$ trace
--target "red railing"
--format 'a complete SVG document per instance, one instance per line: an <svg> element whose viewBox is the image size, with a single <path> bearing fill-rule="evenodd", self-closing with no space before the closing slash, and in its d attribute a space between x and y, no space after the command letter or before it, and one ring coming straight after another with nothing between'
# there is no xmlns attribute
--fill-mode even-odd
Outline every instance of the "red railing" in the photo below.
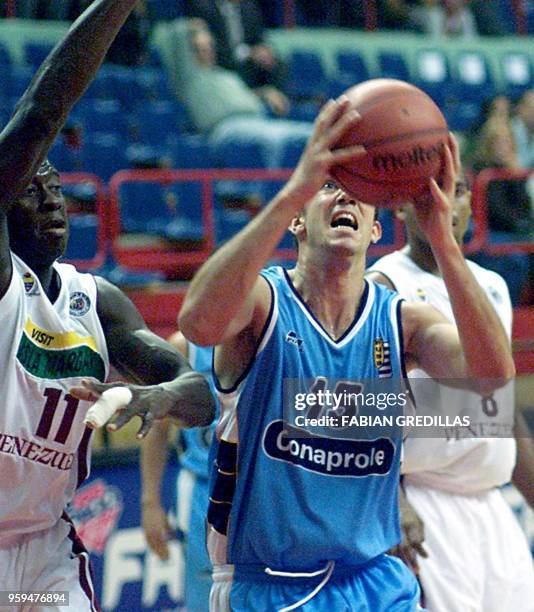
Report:
<svg viewBox="0 0 534 612"><path fill-rule="evenodd" d="M65 174L61 176L66 184L89 182L96 186L98 225L98 252L94 260L74 262L85 268L95 268L103 262L106 245L111 244L115 255L119 262L130 267L140 269L145 267L167 271L175 269L177 265L193 271L212 253L216 246L214 215L214 183L218 181L285 181L291 174L291 169L270 170L209 169L203 170L124 170L117 173L111 178L109 185L109 204L107 186L95 175L85 173ZM158 182L164 185L181 182L195 182L201 185L201 205L204 238L200 244L182 250L178 244L166 249L161 246L128 246L121 243L120 237L124 233L121 225L119 191L121 185L132 182ZM475 231L465 250L469 253L482 251L491 255L525 252L534 252L534 242L510 242L503 244L492 244L488 227L486 198L488 185L492 180L522 180L532 175L534 170L520 170L486 169L473 179L473 214L475 222ZM394 218L393 225L393 243L372 245L370 249L370 257L377 257L399 248L404 244L403 224ZM277 259L293 260L295 256L294 250L285 248L277 251L274 255Z"/></svg>

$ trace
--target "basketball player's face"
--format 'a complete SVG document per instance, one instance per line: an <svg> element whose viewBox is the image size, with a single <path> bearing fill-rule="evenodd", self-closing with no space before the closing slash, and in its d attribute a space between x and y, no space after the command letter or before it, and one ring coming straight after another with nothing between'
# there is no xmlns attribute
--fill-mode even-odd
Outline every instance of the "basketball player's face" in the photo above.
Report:
<svg viewBox="0 0 534 612"><path fill-rule="evenodd" d="M64 253L68 238L68 226L65 202L61 189L61 184L58 172L48 164L44 164L10 211L8 218L11 249L18 255L31 267L35 269L50 265Z"/></svg>
<svg viewBox="0 0 534 612"><path fill-rule="evenodd" d="M313 199L307 204L303 216L306 243L311 247L332 249L341 254L348 255L365 252L371 241L376 242L380 237L380 224L375 221L375 207L361 202L345 192L334 179L329 178Z"/></svg>

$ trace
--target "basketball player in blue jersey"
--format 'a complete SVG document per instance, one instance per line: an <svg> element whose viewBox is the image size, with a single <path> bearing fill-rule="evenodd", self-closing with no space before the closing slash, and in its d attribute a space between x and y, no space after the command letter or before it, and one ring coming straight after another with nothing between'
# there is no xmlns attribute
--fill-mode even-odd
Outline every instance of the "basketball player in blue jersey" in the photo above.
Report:
<svg viewBox="0 0 534 612"><path fill-rule="evenodd" d="M205 518L208 506L208 458L214 426L180 430L178 446L181 450L176 487L176 526L182 537L185 564L184 601L188 612L206 612L209 608L209 597L212 567L205 547ZM167 448L171 423L166 419L155 423L141 446L142 504L142 522L148 546L160 558L165 560L169 558L168 541L172 532L160 495L163 476L168 456ZM194 370L202 373L211 381L211 373L213 348L199 347L187 342L181 332L176 332L167 340L186 357Z"/></svg>
<svg viewBox="0 0 534 612"><path fill-rule="evenodd" d="M83 612L97 609L87 554L64 510L89 472L91 432L83 422L91 401L107 386L97 382L105 379L111 364L130 379L148 386L130 385L134 399L116 423L117 427L137 413L144 419L140 434L147 432L153 419L170 414L190 426L209 424L214 417L214 402L204 377L194 372L174 348L149 331L134 305L120 290L103 279L79 272L73 266L56 262L64 253L68 236L66 207L58 171L45 160L46 153L65 121L70 110L92 80L118 30L136 4L136 0L94 0L44 62L0 136L0 372L0 590L6 599L8 592L67 592L68 598L23 607L35 611L65 608ZM71 388L82 384L87 379L90 385L75 396ZM8 610L21 609L13 604Z"/></svg>
<svg viewBox="0 0 534 612"><path fill-rule="evenodd" d="M432 201L418 202L416 215L429 240L451 297L457 328L429 305L406 303L385 288L364 280L366 248L380 239L381 229L373 207L354 199L337 184L328 170L334 165L367 154L358 147L335 149L341 134L359 121L345 97L328 102L317 118L313 132L293 175L271 202L240 232L205 263L190 284L179 318L179 327L187 338L199 345L215 345L214 366L220 411L212 453L207 545L214 568L210 606L213 611L352 611L387 612L417 610L419 594L415 579L403 562L384 553L399 542L398 489L401 438L394 432L367 439L355 429L351 440L302 432L286 420L285 386L295 380L312 382L315 401L330 381L376 380L389 376L401 378L403 368L422 367L436 378L470 379L483 393L503 384L516 373L506 334L490 303L469 270L450 229L456 167L449 147L445 147L441 189L434 180L428 181ZM287 272L275 267L261 272L289 225L298 242L297 267Z"/></svg>

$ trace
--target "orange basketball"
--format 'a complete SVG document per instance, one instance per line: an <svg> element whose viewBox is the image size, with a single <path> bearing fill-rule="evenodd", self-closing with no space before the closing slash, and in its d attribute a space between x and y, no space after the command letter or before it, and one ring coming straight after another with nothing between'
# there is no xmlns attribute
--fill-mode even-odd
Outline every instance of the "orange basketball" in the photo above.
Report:
<svg viewBox="0 0 534 612"><path fill-rule="evenodd" d="M442 154L448 139L448 126L441 111L428 95L416 87L406 82L389 79L375 79L356 85L345 92L350 101L350 107L357 110L363 119L343 135L336 147L340 148L358 144L365 146L367 153L363 158L332 168L332 174L344 189L361 201L379 206L389 207L422 195L428 188L429 177L439 177L442 164Z"/></svg>

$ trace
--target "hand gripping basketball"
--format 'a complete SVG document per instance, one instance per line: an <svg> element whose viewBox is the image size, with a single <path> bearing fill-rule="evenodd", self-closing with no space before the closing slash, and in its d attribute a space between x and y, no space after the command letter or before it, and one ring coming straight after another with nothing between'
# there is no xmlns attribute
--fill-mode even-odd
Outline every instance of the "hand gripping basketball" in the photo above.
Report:
<svg viewBox="0 0 534 612"><path fill-rule="evenodd" d="M87 412L84 422L89 428L96 429L102 427L112 418L116 411L127 406L132 399L132 392L126 387L114 387L104 391L98 400Z"/></svg>

